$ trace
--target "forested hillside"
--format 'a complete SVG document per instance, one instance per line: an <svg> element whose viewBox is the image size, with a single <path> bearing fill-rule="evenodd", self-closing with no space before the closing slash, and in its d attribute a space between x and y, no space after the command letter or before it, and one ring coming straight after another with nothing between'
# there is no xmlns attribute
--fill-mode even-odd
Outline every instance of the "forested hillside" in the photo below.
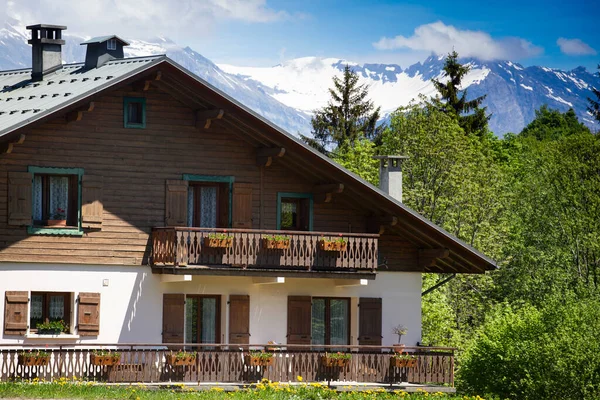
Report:
<svg viewBox="0 0 600 400"><path fill-rule="evenodd" d="M457 365L458 390L505 399L600 399L600 217L600 136L582 124L572 110L562 113L544 106L536 112L536 118L519 133L499 139L486 127L489 115L480 100L466 101L466 92L460 90L460 80L468 70L452 53L446 60L447 83L434 82L438 88L438 98L421 98L419 103L399 109L392 115L389 125L376 136L357 134L346 126L370 120L375 110L358 95L367 89L347 78L352 87L335 86L329 106L318 112L312 122L320 143L308 142L327 153L342 165L377 185L379 163L371 158L376 154L395 154L409 156L403 166L404 202L427 218L498 261L499 269L486 275L457 275L446 284L423 297L423 340L424 344L457 346L460 350ZM449 277L427 273L424 277L424 290ZM590 115L600 121L597 99L589 99Z"/></svg>

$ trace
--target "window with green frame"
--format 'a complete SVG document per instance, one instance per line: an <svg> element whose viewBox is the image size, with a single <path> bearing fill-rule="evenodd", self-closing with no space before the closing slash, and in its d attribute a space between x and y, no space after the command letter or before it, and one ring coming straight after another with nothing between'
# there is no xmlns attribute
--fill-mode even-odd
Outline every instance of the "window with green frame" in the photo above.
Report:
<svg viewBox="0 0 600 400"><path fill-rule="evenodd" d="M304 231L313 231L313 198L311 193L291 193L279 192L277 196L277 229L283 230Z"/></svg>
<svg viewBox="0 0 600 400"><path fill-rule="evenodd" d="M78 168L66 168L36 167L30 166L27 171L32 174L32 226L28 227L28 231L33 234L37 233L76 234L80 234L81 202L81 183L84 169Z"/></svg>
<svg viewBox="0 0 600 400"><path fill-rule="evenodd" d="M124 105L123 109L124 119L124 128L145 128L146 124L146 98L130 97L124 97Z"/></svg>

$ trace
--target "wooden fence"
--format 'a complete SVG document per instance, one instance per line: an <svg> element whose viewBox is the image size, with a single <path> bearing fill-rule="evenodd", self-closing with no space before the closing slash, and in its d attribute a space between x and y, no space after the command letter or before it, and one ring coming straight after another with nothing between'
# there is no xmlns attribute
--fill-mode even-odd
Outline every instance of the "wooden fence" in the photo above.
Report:
<svg viewBox="0 0 600 400"><path fill-rule="evenodd" d="M351 358L346 367L325 367L321 361L327 350L310 350L310 346L295 345L292 350L280 347L274 349L268 345L244 345L245 349L237 346L215 344L211 345L163 345L138 344L134 345L98 345L94 347L87 345L54 345L39 349L50 354L47 365L25 366L18 355L36 347L0 345L0 381L42 379L48 381L56 380L62 377L109 382L212 382L247 383L267 379L280 382L297 382L301 376L303 382L332 381L390 384L405 382L421 384L439 384L454 385L454 352L452 348L406 347L407 353L416 357L415 367L394 367L391 361L393 353L388 347L372 346L348 346ZM119 353L118 364L111 366L95 366L90 362L95 348L110 349ZM246 357L249 349L266 348L273 354L272 366L250 366ZM167 363L167 357L182 349L198 352L196 358L190 366L172 366Z"/></svg>
<svg viewBox="0 0 600 400"><path fill-rule="evenodd" d="M238 266L242 268L252 267L269 268L298 268L306 270L321 269L327 270L346 269L367 270L376 271L378 259L378 234L364 234L286 231L188 228L176 227L173 228L154 228L152 234L152 262L154 266L167 265L183 266L188 265L223 265ZM220 248L209 247L205 242L209 235L221 232L232 239L230 247ZM266 249L265 238L270 235L288 236L290 240L289 247L284 249ZM342 251L326 251L321 248L321 240L335 240L341 238L346 242L346 249Z"/></svg>

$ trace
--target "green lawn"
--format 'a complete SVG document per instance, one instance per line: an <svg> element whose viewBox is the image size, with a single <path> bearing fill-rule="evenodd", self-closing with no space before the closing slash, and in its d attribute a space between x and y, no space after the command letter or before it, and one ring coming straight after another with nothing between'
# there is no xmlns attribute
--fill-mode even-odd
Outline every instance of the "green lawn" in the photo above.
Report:
<svg viewBox="0 0 600 400"><path fill-rule="evenodd" d="M184 399L205 400L221 399L225 398L239 400L261 399L266 400L317 400L326 399L355 400L416 399L433 398L443 400L484 400L480 397L472 397L452 395L440 393L409 393L402 391L389 392L382 389L369 390L364 388L360 391L346 391L338 392L330 389L320 384L304 384L291 386L286 384L264 382L247 388L231 391L226 391L217 387L201 391L182 385L174 385L168 388L156 389L147 388L141 384L133 384L129 386L108 386L98 383L82 381L69 381L64 378L53 383L39 382L18 382L0 383L0 398L48 398L107 399L154 400Z"/></svg>

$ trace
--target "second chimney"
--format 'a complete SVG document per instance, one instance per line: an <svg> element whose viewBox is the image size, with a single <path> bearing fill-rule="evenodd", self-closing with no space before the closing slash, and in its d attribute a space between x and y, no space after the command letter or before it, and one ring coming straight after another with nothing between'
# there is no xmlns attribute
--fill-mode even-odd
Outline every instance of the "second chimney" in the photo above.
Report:
<svg viewBox="0 0 600 400"><path fill-rule="evenodd" d="M46 74L56 71L62 67L62 46L65 42L62 38L62 30L66 30L66 26L51 25L43 24L38 24L25 27L33 33L28 43L32 45L32 80L37 81L42 80Z"/></svg>
<svg viewBox="0 0 600 400"><path fill-rule="evenodd" d="M401 202L403 201L402 196L402 162L409 158L406 156L388 155L386 156L374 156L375 159L379 159L380 163L379 173L380 177L380 189L395 199Z"/></svg>

